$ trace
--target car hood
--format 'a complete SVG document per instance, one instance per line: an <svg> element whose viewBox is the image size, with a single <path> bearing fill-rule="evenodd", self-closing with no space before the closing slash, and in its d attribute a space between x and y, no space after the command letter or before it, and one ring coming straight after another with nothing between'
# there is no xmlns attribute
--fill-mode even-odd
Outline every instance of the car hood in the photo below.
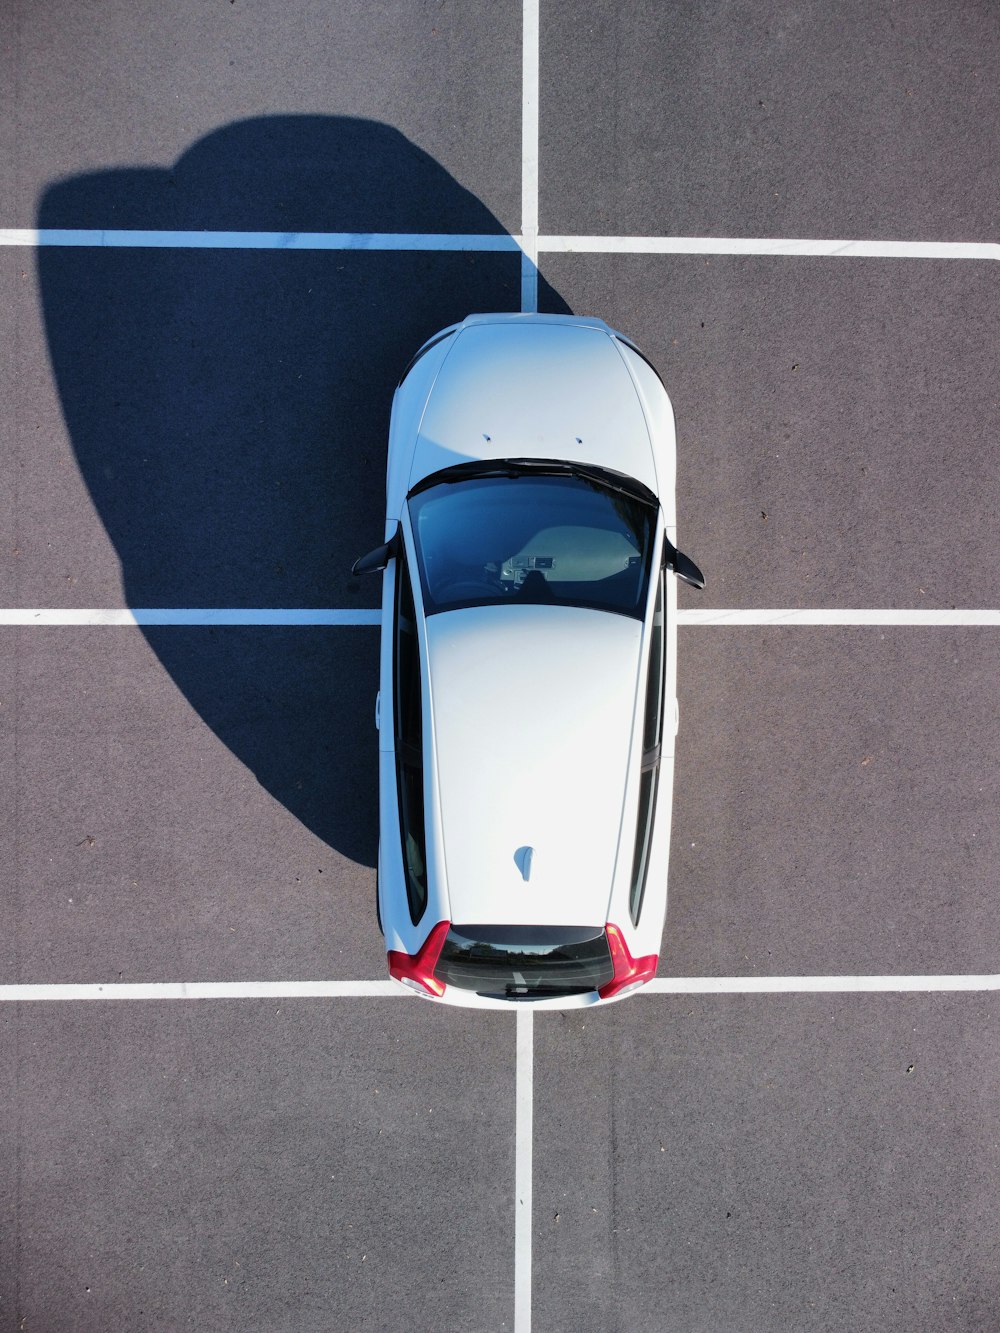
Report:
<svg viewBox="0 0 1000 1333"><path fill-rule="evenodd" d="M605 925L617 857L634 714L642 627L639 621L612 613L577 608L527 605L478 607L435 614L427 620L428 673L438 808L427 812L440 829L452 921L465 924Z"/></svg>
<svg viewBox="0 0 1000 1333"><path fill-rule="evenodd" d="M466 461L497 458L567 459L607 467L634 477L656 492L657 481L648 428L636 387L615 339L606 326L568 319L544 321L482 316L460 328L450 344L424 406L409 472L409 488L432 473Z"/></svg>

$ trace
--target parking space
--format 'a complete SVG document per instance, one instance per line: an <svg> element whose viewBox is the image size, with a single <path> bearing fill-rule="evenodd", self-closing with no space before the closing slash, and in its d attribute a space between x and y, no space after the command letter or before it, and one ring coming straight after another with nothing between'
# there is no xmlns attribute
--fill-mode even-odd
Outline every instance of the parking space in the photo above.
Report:
<svg viewBox="0 0 1000 1333"><path fill-rule="evenodd" d="M513 1027L501 1014L457 1015L447 1022L448 1059L441 1062L442 1017L427 1004L348 1000L327 1004L309 1001L28 1006L0 1014L3 1069L17 1072L17 1112L2 1125L3 1207L17 1209L17 1249L4 1268L5 1306L25 1328L49 1330L133 1329L294 1330L338 1327L499 1329L509 1322L513 1201Z"/></svg>
<svg viewBox="0 0 1000 1333"><path fill-rule="evenodd" d="M993 972L1000 953L1000 930L995 901L1000 783L996 762L1000 733L995 703L996 651L993 631L969 629L771 628L681 629L679 651L681 730L675 779L675 822L671 861L672 884L661 970L670 975L939 974Z"/></svg>
<svg viewBox="0 0 1000 1333"><path fill-rule="evenodd" d="M234 251L51 248L39 250L40 291L47 341L39 348L35 323L27 354L53 362L48 401L56 394L67 425L43 451L21 432L21 490L28 513L14 563L21 605L240 606L374 606L378 580L352 581L350 564L381 538L385 442L392 391L412 352L425 338L477 305L517 307L518 255L331 254ZM114 549L93 566L86 560L103 526ZM92 600L108 592L110 558L120 566L121 586L110 603ZM57 212L63 226L79 215L67 185ZM82 479L92 503L80 496Z"/></svg>
<svg viewBox="0 0 1000 1333"><path fill-rule="evenodd" d="M678 426L678 519L680 540L688 544L710 580L703 595L681 589L682 607L973 607L998 605L1000 580L995 554L1000 487L995 461L996 419L995 386L1000 376L1000 290L995 263L675 256L562 256L543 256L542 272L575 311L598 312L636 339L660 369L673 400Z"/></svg>
<svg viewBox="0 0 1000 1333"><path fill-rule="evenodd" d="M989 995L641 996L609 1009L534 1019L534 1101L512 1019L372 995L349 999L0 1004L0 1322L30 1329L458 1329L575 1330L991 1329L996 1322L997 1017ZM220 234L219 249L0 246L2 448L0 608L374 608L379 588L348 569L381 535L385 435L395 379L423 338L474 310L520 308L521 255L428 250L422 233L502 234L530 226L531 144L522 145L522 5L274 5L258 0L155 10L113 1L85 14L21 3L1 16L11 77L1 80L0 226ZM0 983L381 981L386 964L375 922L377 632L369 628L93 628L0 628L0 744L8 885L0 899ZM709 576L704 594L681 589L681 608L980 608L1000 605L995 449L1000 313L995 262L576 253L541 252L540 309L598 314L634 338L662 373L678 414L678 537ZM731 627L680 629L678 747L670 901L660 978L997 972L995 630ZM693 6L542 0L538 223L550 235L796 237L992 241L997 214L997 17L983 6ZM410 235L409 251L227 248L239 231Z"/></svg>
<svg viewBox="0 0 1000 1333"><path fill-rule="evenodd" d="M52 184L94 170L150 167L170 173L166 189L174 199L153 225L291 230L377 230L368 219L368 192L395 200L393 207L407 222L393 230L468 230L469 213L446 199L422 199L409 176L395 177L379 155L370 156L364 171L365 189L343 189L338 152L323 151L306 158L290 154L276 117L346 117L363 133L368 120L416 145L511 230L519 224L521 5L505 0L483 13L454 2L373 9L360 0L329 6L321 0L306 0L291 11L263 0L237 0L206 8L193 0L179 0L167 7L107 0L99 6L56 15L50 4L18 4L4 8L11 77L4 80L12 145L0 176L0 207L6 226L34 227L38 202ZM268 120L262 143L241 139L244 188L220 180L213 191L209 160L189 157L200 140L260 116ZM247 185L263 175L275 186L288 173L311 178L312 188L260 199ZM76 226L142 226L117 209L111 218L96 201L92 212ZM209 215L189 190L195 178L213 194Z"/></svg>
<svg viewBox="0 0 1000 1333"><path fill-rule="evenodd" d="M549 1017L536 1022L535 1327L552 1331L590 1328L675 1333L773 1333L796 1329L916 1330L987 1329L995 1322L997 1233L991 1214L1000 1171L994 1117L1000 1071L995 1000L987 996L653 997L586 1016Z"/></svg>
<svg viewBox="0 0 1000 1333"><path fill-rule="evenodd" d="M5 898L0 967L7 982L304 979L381 977L385 959L375 921L376 786L373 678L377 673L377 635L370 630L286 629L29 629L0 634L6 653L5 709L17 717L16 893Z"/></svg>
<svg viewBox="0 0 1000 1333"><path fill-rule="evenodd" d="M0 257L15 298L1 319L13 354L5 369L11 409L0 428L12 470L8 533L0 560L3 605L37 607L150 606L373 606L378 598L377 580L360 583L350 577L351 562L381 536L380 494L389 406L394 386L416 345L472 307L517 308L519 276L517 255L315 254L52 248L33 254L8 248Z"/></svg>
<svg viewBox="0 0 1000 1333"><path fill-rule="evenodd" d="M968 241L993 239L999 192L993 141L1000 105L994 71L1000 54L1000 32L990 6L915 4L902 9L867 6L859 0L789 6L779 1L671 7L647 0L625 7L610 0L556 0L541 6L541 227L555 234L835 237Z"/></svg>

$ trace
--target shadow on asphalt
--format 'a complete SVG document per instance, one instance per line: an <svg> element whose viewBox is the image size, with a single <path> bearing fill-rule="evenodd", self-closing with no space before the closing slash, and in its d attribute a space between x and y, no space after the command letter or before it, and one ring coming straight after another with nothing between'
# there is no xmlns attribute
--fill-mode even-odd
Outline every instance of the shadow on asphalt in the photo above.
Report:
<svg viewBox="0 0 1000 1333"><path fill-rule="evenodd" d="M372 607L378 599L379 579L352 580L350 563L383 537L385 444L393 387L416 347L436 330L474 311L519 309L520 255L41 246L37 252L48 344L65 417L83 477L120 559L125 597L131 607ZM40 200L39 228L505 234L497 219L428 155L386 124L344 117L287 116L235 122L197 141L172 167L111 169L54 183ZM358 863L374 865L377 845L377 760L372 708L377 687L377 631L370 629L162 629L144 631L163 665L203 720L281 803L326 843ZM567 310L556 293L542 289L543 309Z"/></svg>

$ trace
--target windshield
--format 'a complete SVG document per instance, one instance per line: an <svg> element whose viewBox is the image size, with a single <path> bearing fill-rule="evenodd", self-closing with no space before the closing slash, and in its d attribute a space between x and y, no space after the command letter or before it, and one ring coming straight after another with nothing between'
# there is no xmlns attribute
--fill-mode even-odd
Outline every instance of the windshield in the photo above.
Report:
<svg viewBox="0 0 1000 1333"><path fill-rule="evenodd" d="M448 932L434 975L443 983L491 997L515 1000L583 993L597 989L612 979L614 972L607 936L601 928L453 925Z"/></svg>
<svg viewBox="0 0 1000 1333"><path fill-rule="evenodd" d="M410 495L409 506L426 613L501 602L552 603L595 608L643 618L656 514L654 504L589 474L519 471L511 464L509 472L431 481Z"/></svg>

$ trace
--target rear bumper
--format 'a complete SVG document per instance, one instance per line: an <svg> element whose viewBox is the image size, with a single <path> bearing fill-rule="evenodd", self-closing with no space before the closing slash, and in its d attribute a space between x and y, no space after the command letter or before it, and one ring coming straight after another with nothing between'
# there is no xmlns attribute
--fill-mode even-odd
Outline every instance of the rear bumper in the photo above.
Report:
<svg viewBox="0 0 1000 1333"><path fill-rule="evenodd" d="M396 981L396 985L403 991L436 1004L457 1007L514 1011L525 1007L540 1010L567 1010L609 1005L638 992L634 991L604 999L595 991L562 997L539 999L505 1000L481 995L452 986L446 988L444 995L438 997L423 993Z"/></svg>

